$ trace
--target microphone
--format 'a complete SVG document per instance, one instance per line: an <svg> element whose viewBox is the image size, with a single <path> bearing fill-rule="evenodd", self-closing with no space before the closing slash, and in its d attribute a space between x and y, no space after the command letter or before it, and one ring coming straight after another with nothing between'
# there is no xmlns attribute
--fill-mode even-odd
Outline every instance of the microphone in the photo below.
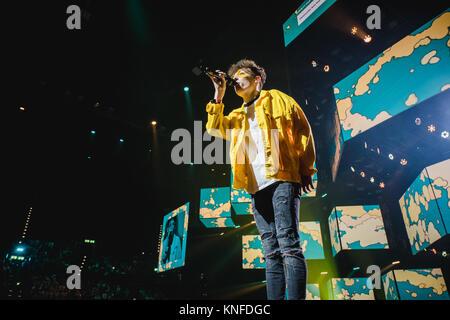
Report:
<svg viewBox="0 0 450 320"><path fill-rule="evenodd" d="M217 72L213 70L209 70L211 69L202 65L197 67L197 66L192 69L192 72L197 76L201 75L202 74L206 74L220 79L220 74ZM232 78L227 75L225 75L225 80L227 85L229 86L233 86L237 85L237 82Z"/></svg>

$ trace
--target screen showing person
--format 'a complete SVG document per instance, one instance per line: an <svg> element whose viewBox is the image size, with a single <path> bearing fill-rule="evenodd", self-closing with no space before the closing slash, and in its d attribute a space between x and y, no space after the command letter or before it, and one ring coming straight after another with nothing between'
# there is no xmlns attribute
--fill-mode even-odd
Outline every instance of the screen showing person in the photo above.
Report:
<svg viewBox="0 0 450 320"><path fill-rule="evenodd" d="M189 202L164 216L162 233L161 237L159 258L158 267L158 271L160 272L184 266L185 262L186 240L187 236L188 222Z"/></svg>

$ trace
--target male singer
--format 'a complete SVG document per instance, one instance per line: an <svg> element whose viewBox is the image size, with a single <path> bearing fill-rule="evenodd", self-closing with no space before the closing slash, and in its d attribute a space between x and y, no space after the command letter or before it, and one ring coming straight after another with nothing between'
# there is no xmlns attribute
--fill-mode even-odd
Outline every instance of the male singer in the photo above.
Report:
<svg viewBox="0 0 450 320"><path fill-rule="evenodd" d="M265 70L251 60L243 59L232 65L228 71L228 76L235 80L234 90L243 100L242 106L230 112L226 117L223 113L224 107L223 100L226 90L226 80L224 72L217 70L217 76L209 75L215 87L214 99L207 104L208 121L205 127L210 134L230 141L230 157L233 175L233 189L244 189L251 195L254 218L262 240L266 265L267 296L269 300L284 299L287 287L287 298L291 300L305 299L306 293L307 268L299 237L299 224L300 188L307 193L312 186L312 176L318 171L314 168L315 150L312 131L303 111L293 98L277 90L261 90L267 78Z"/></svg>

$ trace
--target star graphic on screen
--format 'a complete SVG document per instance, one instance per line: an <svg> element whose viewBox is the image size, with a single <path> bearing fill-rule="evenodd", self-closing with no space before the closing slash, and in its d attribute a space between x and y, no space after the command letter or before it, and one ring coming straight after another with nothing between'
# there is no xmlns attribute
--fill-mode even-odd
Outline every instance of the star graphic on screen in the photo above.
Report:
<svg viewBox="0 0 450 320"><path fill-rule="evenodd" d="M366 35L364 38L364 42L369 43L372 39L373 38L369 35Z"/></svg>

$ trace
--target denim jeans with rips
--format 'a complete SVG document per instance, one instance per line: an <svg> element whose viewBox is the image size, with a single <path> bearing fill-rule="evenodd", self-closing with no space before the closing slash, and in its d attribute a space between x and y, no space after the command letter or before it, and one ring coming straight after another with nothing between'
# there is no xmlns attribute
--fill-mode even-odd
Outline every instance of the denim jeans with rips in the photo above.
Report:
<svg viewBox="0 0 450 320"><path fill-rule="evenodd" d="M301 246L299 232L300 184L292 182L278 181L252 195L252 204L255 222L261 238L264 250L264 256L266 264L266 274L267 296L267 300L282 300L286 299L286 290L288 300L300 300L305 299L306 293L307 267Z"/></svg>

